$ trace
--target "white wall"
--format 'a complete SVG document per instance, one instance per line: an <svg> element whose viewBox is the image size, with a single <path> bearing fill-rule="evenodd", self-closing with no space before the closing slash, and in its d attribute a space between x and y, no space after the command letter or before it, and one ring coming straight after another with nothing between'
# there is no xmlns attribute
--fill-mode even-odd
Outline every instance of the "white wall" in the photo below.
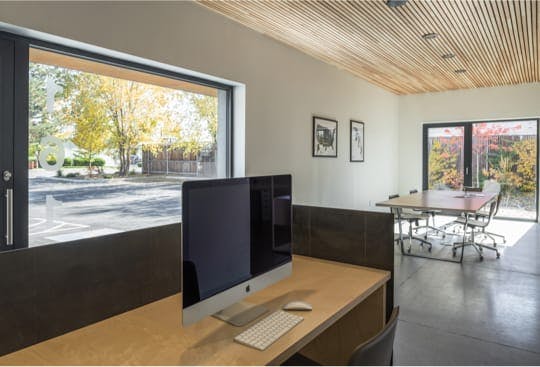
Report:
<svg viewBox="0 0 540 367"><path fill-rule="evenodd" d="M399 97L399 190L402 194L406 193L412 188L422 188L422 123L428 123L485 120L508 119L540 116L540 83L522 85L432 93L404 96Z"/></svg>
<svg viewBox="0 0 540 367"><path fill-rule="evenodd" d="M398 97L334 67L328 65L190 2L146 3L76 3L62 2L53 4L0 2L0 21L41 31L240 82L246 84L246 174L293 173L295 202L337 207L367 209L369 202L382 199L397 189L397 166ZM311 120L313 113L339 120L338 159L311 158ZM366 122L366 163L349 163L349 121L350 117Z"/></svg>

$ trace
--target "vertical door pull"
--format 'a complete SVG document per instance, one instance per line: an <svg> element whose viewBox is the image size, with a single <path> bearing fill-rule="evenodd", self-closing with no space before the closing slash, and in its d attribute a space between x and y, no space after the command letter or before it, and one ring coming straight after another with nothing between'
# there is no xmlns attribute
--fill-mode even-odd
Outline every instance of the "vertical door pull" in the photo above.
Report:
<svg viewBox="0 0 540 367"><path fill-rule="evenodd" d="M13 245L13 189L7 189L5 194L6 200L6 236L5 234L6 241L6 245L11 246Z"/></svg>

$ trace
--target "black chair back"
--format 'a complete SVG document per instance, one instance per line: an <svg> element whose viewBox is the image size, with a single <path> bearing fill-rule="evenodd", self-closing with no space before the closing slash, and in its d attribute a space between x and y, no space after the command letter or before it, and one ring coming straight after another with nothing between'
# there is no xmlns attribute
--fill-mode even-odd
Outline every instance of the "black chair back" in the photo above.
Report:
<svg viewBox="0 0 540 367"><path fill-rule="evenodd" d="M393 348L395 332L397 324L399 312L399 307L395 307L388 322L383 329L378 334L355 349L352 354L349 361L349 365L356 366L389 366L392 360Z"/></svg>
<svg viewBox="0 0 540 367"><path fill-rule="evenodd" d="M495 217L497 215L500 205L502 197L502 193L500 192L499 191L496 202L496 206L495 211L493 215Z"/></svg>

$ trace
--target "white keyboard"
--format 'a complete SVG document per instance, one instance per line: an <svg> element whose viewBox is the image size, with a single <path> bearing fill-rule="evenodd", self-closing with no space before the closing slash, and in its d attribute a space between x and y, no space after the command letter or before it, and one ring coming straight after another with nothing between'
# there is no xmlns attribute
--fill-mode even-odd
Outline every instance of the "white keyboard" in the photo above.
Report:
<svg viewBox="0 0 540 367"><path fill-rule="evenodd" d="M264 350L282 336L303 320L303 317L279 310L271 314L255 324L234 338L234 341L260 350Z"/></svg>

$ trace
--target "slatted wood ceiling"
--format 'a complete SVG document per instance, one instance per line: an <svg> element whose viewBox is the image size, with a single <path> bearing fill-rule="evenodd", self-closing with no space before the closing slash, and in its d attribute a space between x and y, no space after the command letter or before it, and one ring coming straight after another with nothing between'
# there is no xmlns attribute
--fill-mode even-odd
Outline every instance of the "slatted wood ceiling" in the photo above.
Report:
<svg viewBox="0 0 540 367"><path fill-rule="evenodd" d="M216 1L200 0L200 4L251 28L292 46L314 57L348 71L357 76L397 94L407 94L536 82L540 82L540 6L537 0L508 1L468 0L425 1L409 0L403 7L389 8L383 0L361 1L250 1L246 0L228 1ZM424 40L421 35L434 32L439 36L432 40ZM444 59L440 56L450 53L456 54L454 58ZM454 73L459 69L465 69L466 73Z"/></svg>

